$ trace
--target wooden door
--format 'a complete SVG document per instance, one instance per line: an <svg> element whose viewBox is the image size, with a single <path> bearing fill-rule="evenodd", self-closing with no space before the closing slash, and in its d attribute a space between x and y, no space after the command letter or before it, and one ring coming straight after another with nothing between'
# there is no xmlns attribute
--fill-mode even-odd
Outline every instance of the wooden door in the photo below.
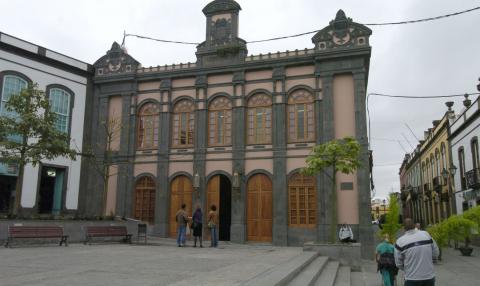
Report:
<svg viewBox="0 0 480 286"><path fill-rule="evenodd" d="M272 241L272 184L270 179L264 174L258 174L250 178L247 185L247 239L250 241Z"/></svg>
<svg viewBox="0 0 480 286"><path fill-rule="evenodd" d="M204 225L206 230L205 232L205 236L206 240L210 240L210 233L207 226L208 222L208 213L210 212L210 208L212 204L216 206L217 210L217 214L219 212L220 194L220 176L216 175L209 180L207 186L207 193L206 204L204 213L206 218L206 222Z"/></svg>
<svg viewBox="0 0 480 286"><path fill-rule="evenodd" d="M155 184L152 178L148 177L143 177L137 181L135 192L134 214L134 218L139 220L146 221L150 224L154 223L155 197Z"/></svg>
<svg viewBox="0 0 480 286"><path fill-rule="evenodd" d="M193 188L191 182L188 177L184 176L178 176L173 180L171 184L170 205L170 237L176 237L177 233L176 213L180 209L182 204L185 203L188 216L192 216L192 190Z"/></svg>

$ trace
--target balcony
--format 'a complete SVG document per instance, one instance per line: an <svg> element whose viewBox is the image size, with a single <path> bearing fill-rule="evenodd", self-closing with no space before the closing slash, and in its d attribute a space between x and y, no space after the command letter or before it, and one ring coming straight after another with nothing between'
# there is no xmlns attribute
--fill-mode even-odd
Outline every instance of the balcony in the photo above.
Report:
<svg viewBox="0 0 480 286"><path fill-rule="evenodd" d="M442 178L439 176L433 178L433 190L438 193L440 193L442 188Z"/></svg>
<svg viewBox="0 0 480 286"><path fill-rule="evenodd" d="M465 179L467 188L478 189L480 186L480 168L475 168L465 173Z"/></svg>

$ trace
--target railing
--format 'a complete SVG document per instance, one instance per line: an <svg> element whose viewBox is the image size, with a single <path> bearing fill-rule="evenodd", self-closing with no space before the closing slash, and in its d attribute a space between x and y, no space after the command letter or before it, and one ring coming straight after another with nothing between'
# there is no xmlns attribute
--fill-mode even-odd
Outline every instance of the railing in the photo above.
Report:
<svg viewBox="0 0 480 286"><path fill-rule="evenodd" d="M480 170L479 168L475 168L465 173L465 177L466 185L467 188L471 188L476 189L480 187Z"/></svg>
<svg viewBox="0 0 480 286"><path fill-rule="evenodd" d="M315 53L315 49L309 49L305 48L304 50L298 50L291 51L287 50L286 52L280 52L264 54L246 56L245 60L247 62L259 60L263 60L278 59L287 57L298 56L310 55Z"/></svg>
<svg viewBox="0 0 480 286"><path fill-rule="evenodd" d="M142 67L137 69L137 73L141 73L160 72L172 71L176 70L185 69L195 68L197 67L196 63L192 63L188 62L189 63L184 63L168 65L157 66L153 67L154 66L146 67Z"/></svg>

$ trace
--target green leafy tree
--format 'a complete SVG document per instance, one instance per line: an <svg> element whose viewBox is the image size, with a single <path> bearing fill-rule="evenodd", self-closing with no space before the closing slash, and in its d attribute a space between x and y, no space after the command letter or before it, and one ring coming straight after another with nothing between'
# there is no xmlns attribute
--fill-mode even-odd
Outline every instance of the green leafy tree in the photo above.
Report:
<svg viewBox="0 0 480 286"><path fill-rule="evenodd" d="M403 227L399 222L400 212L400 208L397 197L394 193L390 193L389 198L389 202L388 211L385 217L385 222L382 226L382 228L379 232L381 238L383 238L385 234L388 234L390 242L395 242L396 235L398 231Z"/></svg>
<svg viewBox="0 0 480 286"><path fill-rule="evenodd" d="M32 164L34 167L44 159L50 160L55 158L64 156L72 160L76 159L77 152L69 147L70 138L67 134L56 129L55 125L56 121L56 114L50 111L50 103L44 91L39 90L37 84L31 84L18 94L12 95L6 103L4 115L0 116L0 162L5 163L14 163L18 165L19 174L17 178L15 194L15 201L11 213L16 216L20 207L20 203L22 194L22 185L24 174L24 169L27 164ZM19 137L21 140L15 140L11 137Z"/></svg>
<svg viewBox="0 0 480 286"><path fill-rule="evenodd" d="M360 145L357 140L352 137L346 137L342 139L336 139L314 147L310 156L306 158L307 167L302 170L303 173L307 175L314 175L323 172L332 182L332 188L330 194L331 216L330 240L333 244L336 240L337 220L337 206L336 173L340 172L344 174L350 174L355 172L360 166Z"/></svg>
<svg viewBox="0 0 480 286"><path fill-rule="evenodd" d="M463 213L463 217L472 221L476 223L478 228L479 226L480 228L480 206L476 206L476 207L471 208L464 212Z"/></svg>

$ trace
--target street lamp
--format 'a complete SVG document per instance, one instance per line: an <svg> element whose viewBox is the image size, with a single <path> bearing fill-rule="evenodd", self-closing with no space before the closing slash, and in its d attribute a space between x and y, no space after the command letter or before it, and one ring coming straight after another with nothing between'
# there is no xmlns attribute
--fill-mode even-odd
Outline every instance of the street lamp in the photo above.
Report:
<svg viewBox="0 0 480 286"><path fill-rule="evenodd" d="M454 192L452 190L452 186L451 182L452 180L450 176L454 176L456 172L457 168L455 165L451 164L448 170L445 168L443 169L442 174L443 179L447 182L448 188L448 194L454 196ZM447 202L447 212L449 209L451 214L451 208L449 204L450 203L448 199ZM454 203L454 199L453 197L453 201Z"/></svg>

